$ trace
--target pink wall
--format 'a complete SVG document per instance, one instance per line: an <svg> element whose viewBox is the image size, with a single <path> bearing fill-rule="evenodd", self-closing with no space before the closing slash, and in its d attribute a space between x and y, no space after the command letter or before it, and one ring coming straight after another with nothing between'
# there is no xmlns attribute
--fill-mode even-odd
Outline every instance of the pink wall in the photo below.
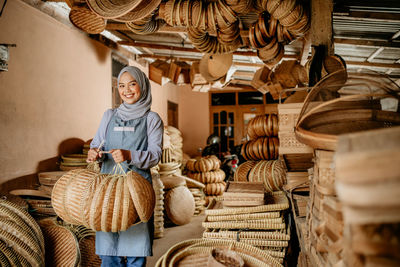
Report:
<svg viewBox="0 0 400 267"><path fill-rule="evenodd" d="M185 153L193 157L200 155L197 151L198 147L204 148L206 144L206 140L209 135L209 93L193 92L190 86L186 85L187 86L180 86L179 101L179 125L183 135L184 143L183 149Z"/></svg>
<svg viewBox="0 0 400 267"><path fill-rule="evenodd" d="M85 34L74 28L63 24L19 0L8 1L0 20L0 39L2 43L15 43L18 47L10 49L9 72L0 72L0 88L1 92L0 105L0 184L10 179L34 174L39 171L49 170L49 166L56 167L54 164L60 154L74 152L83 142L93 137L103 114L106 109L111 107L111 50L99 43L90 39ZM179 124L184 136L184 151L190 154L195 154L197 147L204 147L208 132L208 93L193 93L190 88L183 88L170 84L162 87L152 82L153 104L152 109L160 114L162 119L167 123L167 99L179 104Z"/></svg>
<svg viewBox="0 0 400 267"><path fill-rule="evenodd" d="M0 73L1 96L0 101L0 122L1 126L0 137L0 182L13 178L37 172L41 162L58 156L60 152L68 152L72 140L73 146L81 140L85 141L93 136L105 109L111 107L111 51L104 46L90 39L84 34L59 22L51 17L20 1L8 1L5 9L0 19L0 39L2 43L17 43L17 48L10 48L9 71Z"/></svg>

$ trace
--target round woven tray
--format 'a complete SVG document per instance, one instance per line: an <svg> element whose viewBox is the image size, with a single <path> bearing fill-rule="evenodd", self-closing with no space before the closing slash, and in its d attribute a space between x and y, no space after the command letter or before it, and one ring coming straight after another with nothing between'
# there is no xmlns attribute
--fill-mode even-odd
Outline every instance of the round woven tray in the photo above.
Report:
<svg viewBox="0 0 400 267"><path fill-rule="evenodd" d="M167 192L165 199L165 210L168 217L174 224L178 225L182 225L186 224L190 222L195 210L195 204L194 199L190 191L184 186L179 186Z"/></svg>
<svg viewBox="0 0 400 267"><path fill-rule="evenodd" d="M44 185L53 186L57 181L60 177L66 173L65 171L56 171L54 172L44 172L38 173L38 176L40 184Z"/></svg>
<svg viewBox="0 0 400 267"><path fill-rule="evenodd" d="M144 178L136 172L130 171L127 175L127 182L131 197L136 210L139 217L142 222L147 222L151 217L153 213L155 204L155 194L151 184Z"/></svg>
<svg viewBox="0 0 400 267"><path fill-rule="evenodd" d="M161 257L158 261L156 265L161 267L171 266L175 266L174 264L186 256L193 254L191 249L200 249L198 250L193 250L201 254L205 254L212 250L212 249L216 247L223 248L227 248L241 254L239 255L245 260L246 264L250 264L245 266L272 266L281 267L282 265L278 262L267 252L246 244L238 242L227 241L221 240L215 240L211 241L199 239L193 239L191 240L187 240L177 244L168 250L168 252ZM248 257L256 259L255 265L251 265L250 261L246 261Z"/></svg>

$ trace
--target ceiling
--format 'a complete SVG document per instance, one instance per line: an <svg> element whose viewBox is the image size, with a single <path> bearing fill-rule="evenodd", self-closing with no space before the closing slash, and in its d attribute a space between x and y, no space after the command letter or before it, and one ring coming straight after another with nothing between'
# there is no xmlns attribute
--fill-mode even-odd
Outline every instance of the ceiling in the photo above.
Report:
<svg viewBox="0 0 400 267"><path fill-rule="evenodd" d="M400 0L383 0L377 1L365 0L361 1L351 0L335 0L333 4L333 21L334 53L340 55L346 62L348 71L361 74L370 70L388 75L400 85ZM203 55L190 42L185 28L166 25L160 28L158 32L147 35L141 35L135 34L123 23L108 19L107 25L102 38L90 35L94 39L101 40L110 46L120 46L134 53L136 59L142 58L151 62L158 58L162 59L175 58L188 62L192 62L200 59ZM247 44L235 50L233 64L236 69L233 79L245 85L249 85L254 72L264 64L257 56L255 49ZM312 50L310 46L309 35L298 39L285 46L284 58L297 59L301 60L303 54L303 60L311 56ZM258 16L254 11L239 18L242 23L241 33L242 39L247 39L249 26L257 20ZM67 14L70 8L59 0L43 1L37 0L23 0L38 7L49 4ZM65 0L71 2L81 2L84 0ZM312 0L303 0L307 6Z"/></svg>

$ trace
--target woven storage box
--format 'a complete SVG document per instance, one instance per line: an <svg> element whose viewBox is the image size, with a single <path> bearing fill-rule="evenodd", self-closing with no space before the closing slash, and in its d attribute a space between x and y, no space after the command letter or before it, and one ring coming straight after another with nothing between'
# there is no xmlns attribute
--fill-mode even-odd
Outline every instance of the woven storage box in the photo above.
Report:
<svg viewBox="0 0 400 267"><path fill-rule="evenodd" d="M186 224L190 222L195 210L195 203L192 195L188 188L184 186L179 186L168 191L165 197L165 208L166 214L171 221L175 224L180 225Z"/></svg>
<svg viewBox="0 0 400 267"><path fill-rule="evenodd" d="M229 182L226 187L225 191L223 194L223 206L256 206L264 204L264 190L263 183L259 182L260 183L240 182Z"/></svg>

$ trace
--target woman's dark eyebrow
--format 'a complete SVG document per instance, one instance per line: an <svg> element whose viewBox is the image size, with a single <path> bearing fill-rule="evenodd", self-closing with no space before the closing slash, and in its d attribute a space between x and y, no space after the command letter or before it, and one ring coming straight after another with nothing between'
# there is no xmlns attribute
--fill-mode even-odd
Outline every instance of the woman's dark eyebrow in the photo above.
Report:
<svg viewBox="0 0 400 267"><path fill-rule="evenodd" d="M134 79L130 81L127 83L136 82L137 82L136 79ZM123 83L118 83L121 84L125 84Z"/></svg>

